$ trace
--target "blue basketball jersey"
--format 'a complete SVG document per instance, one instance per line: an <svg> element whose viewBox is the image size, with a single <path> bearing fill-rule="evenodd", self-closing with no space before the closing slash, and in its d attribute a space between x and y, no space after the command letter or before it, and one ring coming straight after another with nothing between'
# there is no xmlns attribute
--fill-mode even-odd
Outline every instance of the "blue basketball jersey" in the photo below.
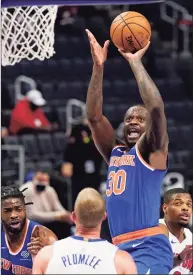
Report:
<svg viewBox="0 0 193 275"><path fill-rule="evenodd" d="M39 224L35 222L27 220L27 229L25 237L23 243L17 252L12 252L9 247L5 232L4 231L3 227L2 225L1 238L1 273L2 275L21 274L31 274L32 272L32 259L31 255L27 250L27 244L31 242L30 238L31 238L34 228Z"/></svg>
<svg viewBox="0 0 193 275"><path fill-rule="evenodd" d="M141 156L137 144L128 151L126 146L116 146L112 151L109 165L108 174L106 196L106 203L109 225L112 238L122 234L156 226L158 226L159 222L161 195L161 188L162 182L167 170L159 170L155 169L145 162Z"/></svg>

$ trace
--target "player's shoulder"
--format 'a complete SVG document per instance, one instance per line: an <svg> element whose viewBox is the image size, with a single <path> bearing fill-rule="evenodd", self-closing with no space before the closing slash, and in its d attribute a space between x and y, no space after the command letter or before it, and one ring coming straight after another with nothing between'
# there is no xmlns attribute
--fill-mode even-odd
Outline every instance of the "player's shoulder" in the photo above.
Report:
<svg viewBox="0 0 193 275"><path fill-rule="evenodd" d="M59 247L63 247L66 246L64 247L71 246L72 246L72 243L74 239L69 236L69 237L58 240L53 244L59 248Z"/></svg>
<svg viewBox="0 0 193 275"><path fill-rule="evenodd" d="M42 242L43 242L47 245L53 244L54 242L58 240L57 236L48 228L42 225L38 224L36 224L32 233L32 236L36 238L39 237L41 238Z"/></svg>
<svg viewBox="0 0 193 275"><path fill-rule="evenodd" d="M118 144L116 145L112 148L112 152L118 151L122 151L122 152L126 150L128 147L127 145L122 144Z"/></svg>
<svg viewBox="0 0 193 275"><path fill-rule="evenodd" d="M113 249L118 250L118 247L108 241L104 239L100 239L102 240L100 243L108 247Z"/></svg>
<svg viewBox="0 0 193 275"><path fill-rule="evenodd" d="M116 254L119 249L119 248L106 240L102 240L102 241L98 243L98 247L99 245L101 250L103 254L104 255L108 255L110 257L114 258Z"/></svg>
<svg viewBox="0 0 193 275"><path fill-rule="evenodd" d="M161 229L164 235L165 234L168 238L170 235L170 233L168 228L166 224L164 219L159 219L159 226Z"/></svg>
<svg viewBox="0 0 193 275"><path fill-rule="evenodd" d="M33 228L34 231L37 230L38 227L42 227L43 226L39 224L39 223L32 220L27 219L29 223L29 229L30 227Z"/></svg>

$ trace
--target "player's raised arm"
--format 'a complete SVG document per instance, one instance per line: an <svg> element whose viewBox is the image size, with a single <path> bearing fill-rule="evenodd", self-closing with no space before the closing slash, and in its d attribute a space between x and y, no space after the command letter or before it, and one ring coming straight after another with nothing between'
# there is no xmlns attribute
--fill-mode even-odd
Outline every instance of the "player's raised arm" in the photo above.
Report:
<svg viewBox="0 0 193 275"><path fill-rule="evenodd" d="M167 164L166 164L168 148L168 143L167 126L166 119L164 111L164 104L158 89L144 67L141 60L149 46L150 42L149 42L146 47L138 51L134 54L130 53L125 53L119 50L122 55L127 59L135 76L139 89L140 94L143 101L148 112L148 120L145 134L139 139L138 146L142 156L148 154L147 160L154 168L161 169L166 169Z"/></svg>
<svg viewBox="0 0 193 275"><path fill-rule="evenodd" d="M107 57L107 52L109 41L105 42L103 47L100 46L93 35L89 30L86 30L90 43L91 52L93 60L93 70L92 75L88 89L87 95L86 106L86 113L89 124L95 144L99 151L108 163L111 151L115 144L115 138L113 129L110 123L107 118L103 115L102 110L103 96L102 91L103 79L104 63Z"/></svg>

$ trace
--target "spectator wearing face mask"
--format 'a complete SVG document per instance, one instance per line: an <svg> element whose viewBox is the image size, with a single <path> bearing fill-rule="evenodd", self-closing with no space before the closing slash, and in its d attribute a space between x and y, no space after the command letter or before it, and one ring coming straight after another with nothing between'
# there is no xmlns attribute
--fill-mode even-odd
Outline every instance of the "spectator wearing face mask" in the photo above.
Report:
<svg viewBox="0 0 193 275"><path fill-rule="evenodd" d="M15 106L12 112L11 116L10 125L9 129L10 133L15 135L18 134L33 132L38 130L49 131L53 128L51 124L46 117L41 107L43 107L46 103L46 101L42 96L41 92L37 90L30 90L23 99L19 100Z"/></svg>
<svg viewBox="0 0 193 275"><path fill-rule="evenodd" d="M50 185L50 179L48 173L43 173L39 171L34 176L33 180L26 183L20 187L20 190L27 188L25 192L25 200L29 202L33 202L33 205L30 205L30 207L26 206L27 217L32 220L33 220L42 224L46 224L57 221L63 222L72 223L71 218L71 213L64 208L61 204L55 191Z"/></svg>

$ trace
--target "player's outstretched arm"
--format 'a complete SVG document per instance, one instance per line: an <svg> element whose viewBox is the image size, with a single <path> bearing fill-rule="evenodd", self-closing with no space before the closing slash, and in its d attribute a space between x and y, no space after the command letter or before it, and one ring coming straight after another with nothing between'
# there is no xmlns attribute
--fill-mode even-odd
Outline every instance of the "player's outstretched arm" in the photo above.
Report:
<svg viewBox="0 0 193 275"><path fill-rule="evenodd" d="M127 252L120 250L119 249L116 253L115 258L115 265L117 273L118 274L137 274L137 270L136 265L133 259Z"/></svg>
<svg viewBox="0 0 193 275"><path fill-rule="evenodd" d="M86 103L86 113L89 124L95 144L99 151L108 163L111 151L115 144L115 138L113 129L110 123L107 118L103 115L102 110L103 96L102 91L103 79L104 63L107 57L107 52L109 41L105 42L102 48L97 41L92 33L88 30L86 30L90 43L91 53L93 60L93 70L92 75L88 89Z"/></svg>
<svg viewBox="0 0 193 275"><path fill-rule="evenodd" d="M143 56L151 43L149 42L146 47L140 50L134 54L129 53L125 53L119 50L122 55L127 59L129 63L137 81L141 97L148 111L148 116L149 114L145 135L140 139L138 143L139 149L143 157L145 152L149 153L148 161L154 168L161 169L166 169L167 164L166 164L168 149L168 143L167 126L166 119L164 111L164 104L158 89L144 67L141 60Z"/></svg>
<svg viewBox="0 0 193 275"><path fill-rule="evenodd" d="M44 247L52 244L58 239L54 233L49 229L43 226L36 226L36 227L33 232L31 239L31 242L27 244L28 250L33 257Z"/></svg>
<svg viewBox="0 0 193 275"><path fill-rule="evenodd" d="M33 264L32 270L32 274L45 274L48 266L49 260L51 259L52 253L52 246L47 246L43 248L38 252L38 253L34 259Z"/></svg>

